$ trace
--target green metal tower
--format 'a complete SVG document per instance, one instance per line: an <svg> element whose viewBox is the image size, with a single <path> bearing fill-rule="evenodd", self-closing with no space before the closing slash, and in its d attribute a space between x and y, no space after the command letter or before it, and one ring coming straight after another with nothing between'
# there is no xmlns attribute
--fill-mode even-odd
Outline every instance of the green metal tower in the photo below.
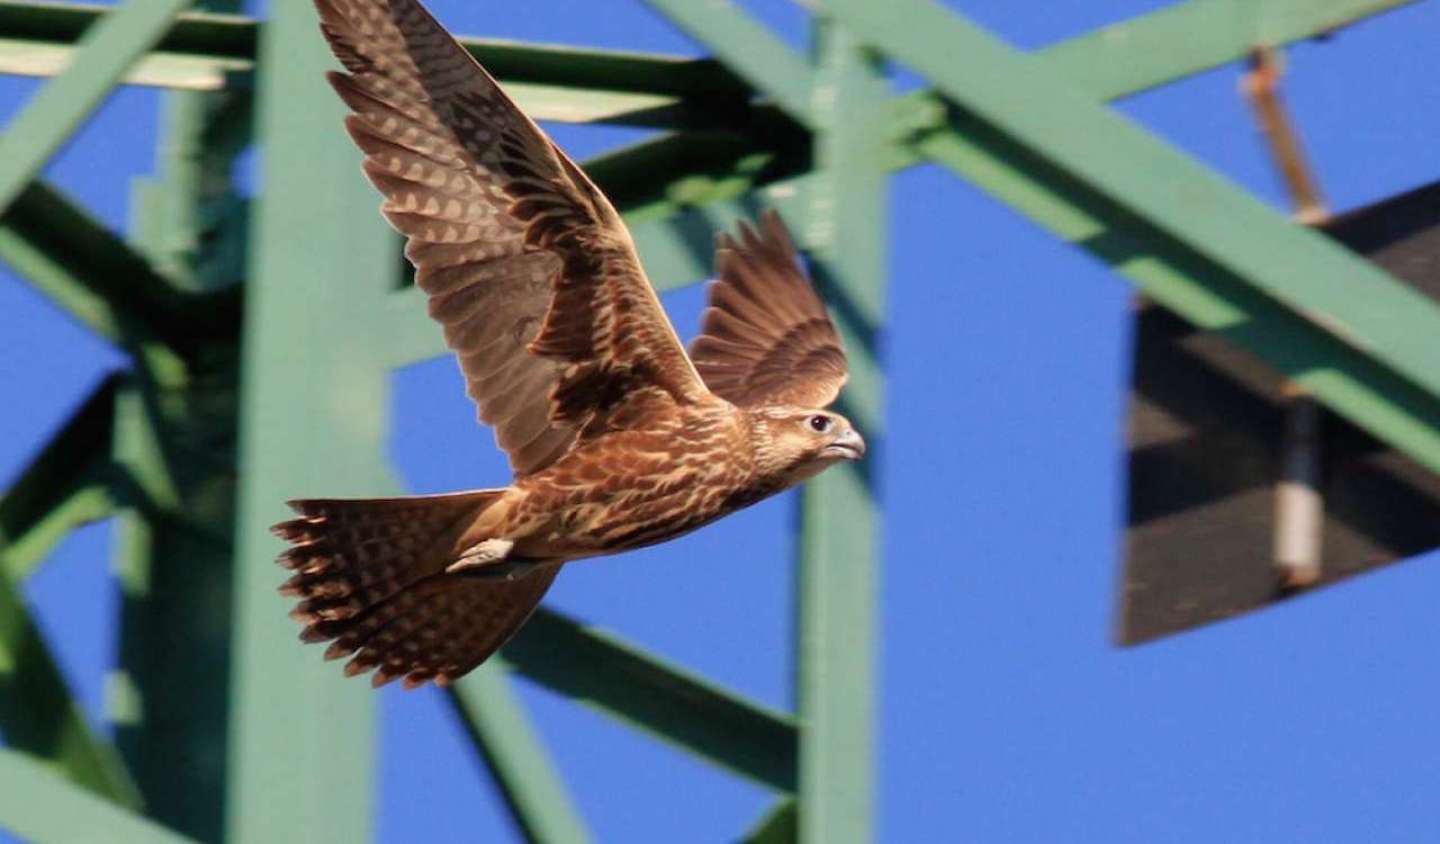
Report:
<svg viewBox="0 0 1440 844"><path fill-rule="evenodd" d="M321 78L330 64L309 2L276 2L264 23L235 15L232 0L126 0L110 7L0 0L0 72L54 76L0 135L0 257L68 313L131 357L130 372L103 383L0 501L0 828L40 841L362 841L369 833L375 698L296 646L272 561L280 545L266 531L297 488L371 496L396 484L383 452L392 369L444 353L440 332L405 279L397 238L387 234L340 124L342 109ZM644 0L712 52L708 60L470 40L465 43L537 119L661 128L656 138L585 163L629 223L652 279L705 278L712 232L761 205L778 205L793 222L840 320L854 368L844 411L872 438L883 432L883 377L873 341L884 317L886 189L892 173L926 161L942 165L1107 263L1167 311L1260 357L1324 406L1435 473L1440 461L1440 307L1321 235L1291 222L1113 112L1106 102L1339 27L1408 0L1191 0L1025 55L929 0L815 0L812 51L801 56L727 0ZM874 586L879 515L861 470L829 474L804 492L798 549L797 712L777 713L553 611L542 610L494 663L461 682L451 696L517 825L531 841L583 841L587 835L510 685L515 672L774 791L774 808L749 834L751 841L861 842L873 838ZM17 590L70 528L113 514L122 524L115 552L124 590L120 667L111 685L116 741L96 736L80 713ZM117 84L169 87L158 176L136 193L134 242L121 241L38 175L46 163ZM247 203L229 181L234 157L253 141L263 146L260 199ZM928 79L929 89L897 97L882 70L891 60Z"/></svg>

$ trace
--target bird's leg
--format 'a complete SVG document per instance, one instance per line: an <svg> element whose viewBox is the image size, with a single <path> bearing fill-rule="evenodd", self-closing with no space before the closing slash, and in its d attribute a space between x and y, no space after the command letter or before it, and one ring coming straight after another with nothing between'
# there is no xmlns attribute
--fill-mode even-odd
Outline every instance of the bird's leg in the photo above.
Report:
<svg viewBox="0 0 1440 844"><path fill-rule="evenodd" d="M508 559L498 562L467 568L450 567L447 572L457 573L461 576L497 580L516 581L526 577L543 565L538 561L522 559Z"/></svg>
<svg viewBox="0 0 1440 844"><path fill-rule="evenodd" d="M458 559L446 568L446 573L468 573L483 569L509 568L503 565L515 543L511 540L492 538L480 542L464 550Z"/></svg>

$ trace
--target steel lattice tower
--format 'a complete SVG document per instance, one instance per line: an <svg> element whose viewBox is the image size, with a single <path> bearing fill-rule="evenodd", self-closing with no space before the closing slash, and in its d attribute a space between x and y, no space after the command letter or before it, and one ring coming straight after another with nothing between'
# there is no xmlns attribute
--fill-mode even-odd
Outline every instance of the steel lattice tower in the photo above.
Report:
<svg viewBox="0 0 1440 844"><path fill-rule="evenodd" d="M445 352L429 320L339 126L342 109L321 78L330 65L309 2L277 2L265 23L234 15L234 0L127 0L108 8L0 0L0 72L54 76L0 135L0 259L132 360L129 372L101 385L0 501L0 823L38 840L205 841L365 840L372 764L374 697L319 666L285 622L269 526L294 488L375 494L395 484L383 452L391 370ZM1254 354L1339 417L1432 472L1440 471L1440 344L1440 308L1371 263L1276 213L1109 110L1108 101L1340 27L1408 0L1193 0L1025 55L929 0L818 1L810 55L797 54L731 2L644 0L712 52L708 60L470 40L465 43L538 119L662 128L655 138L584 163L627 219L652 279L704 279L713 231L767 204L793 220L843 332L854 368L844 411L873 439L882 435L884 375L874 351L884 316L886 191L893 172L927 161L949 169L1110 266L1167 311ZM523 675L775 791L774 806L748 840L845 843L871 839L877 510L865 471L834 472L806 488L798 538L797 712L774 712L553 611L542 610L495 664L462 681L451 695L517 824L532 841L581 841L587 836L511 688L510 673ZM116 553L124 594L113 744L87 727L17 589L71 527L112 515L121 521ZM137 192L135 241L124 243L38 175L48 160L117 84L169 87L160 174ZM229 180L235 156L253 141L264 147L260 202L243 201ZM881 67L891 60L920 73L928 88L894 96ZM287 202L264 202L264 192L282 189Z"/></svg>

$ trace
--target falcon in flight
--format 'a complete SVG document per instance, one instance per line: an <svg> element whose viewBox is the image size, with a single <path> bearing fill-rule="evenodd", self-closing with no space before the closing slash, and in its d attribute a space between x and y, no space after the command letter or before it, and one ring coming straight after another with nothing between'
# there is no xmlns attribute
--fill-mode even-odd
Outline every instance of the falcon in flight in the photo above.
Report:
<svg viewBox="0 0 1440 844"><path fill-rule="evenodd" d="M323 33L345 69L328 78L351 111L345 126L365 155L363 170L384 197L382 213L408 240L406 255L463 373L481 421L493 427L515 475L510 487L440 495L364 500L315 499L289 502L299 516L273 528L290 546L278 561L295 573L280 590L300 600L291 615L303 624L303 641L331 641L326 658L349 657L347 676L373 670L374 686L402 677L407 687L449 683L482 663L530 617L564 562L646 546L675 538L814 476L833 464L863 458L865 442L844 417L827 410L847 378L847 362L836 332L777 214L717 239L716 269L700 334L686 354L646 277L627 229L609 200L416 0L316 0Z"/></svg>

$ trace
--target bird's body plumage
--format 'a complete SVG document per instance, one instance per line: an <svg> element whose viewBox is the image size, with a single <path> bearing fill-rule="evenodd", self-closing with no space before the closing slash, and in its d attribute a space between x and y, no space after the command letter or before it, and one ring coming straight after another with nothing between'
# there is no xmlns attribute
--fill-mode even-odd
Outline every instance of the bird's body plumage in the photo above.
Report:
<svg viewBox="0 0 1440 844"><path fill-rule="evenodd" d="M522 113L477 62L414 0L315 0L323 31L347 72L331 74L331 83L353 112L345 125L366 156L363 169L385 198L381 213L408 238L407 256L464 374L481 421L493 427L517 477L509 488L446 495L353 501L316 498L292 502L300 517L275 527L293 546L279 561L297 572L281 590L301 599L294 612L308 641L334 640L327 657L351 656L347 674L376 668L375 684L404 676L407 685L450 681L482 662L524 623L564 562L654 544L684 534L814 475L829 465L862 456L864 443L843 418L827 411L847 376L840 341L777 215L717 241L717 278L699 336L688 356L660 306L619 215L591 180Z"/></svg>

